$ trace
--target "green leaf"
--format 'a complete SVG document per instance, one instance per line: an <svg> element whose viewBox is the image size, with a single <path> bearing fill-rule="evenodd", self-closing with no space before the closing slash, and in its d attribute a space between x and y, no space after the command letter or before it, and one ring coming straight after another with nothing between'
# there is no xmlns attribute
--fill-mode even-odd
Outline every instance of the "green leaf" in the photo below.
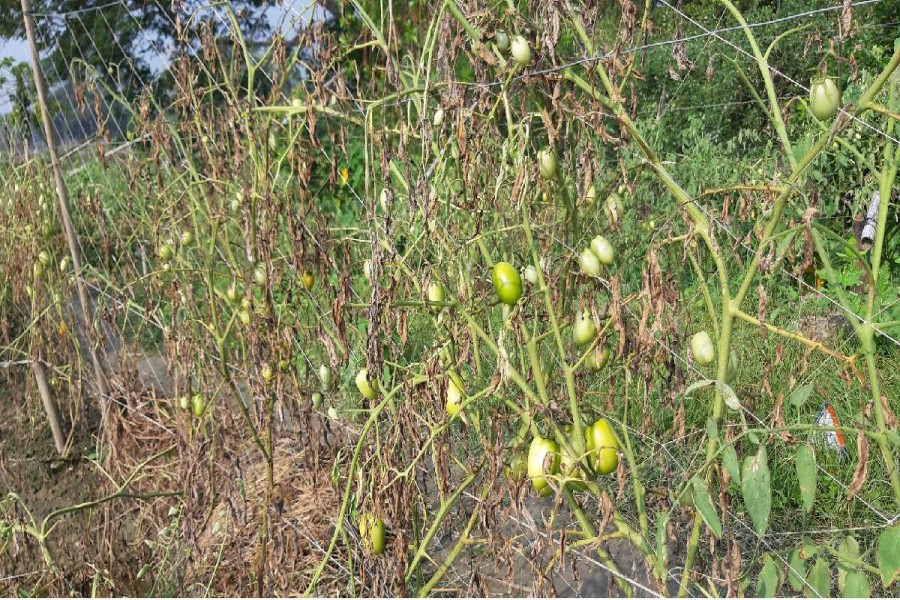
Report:
<svg viewBox="0 0 900 600"><path fill-rule="evenodd" d="M840 543L837 548L838 556L837 564L838 574L838 589L844 592L846 576L851 572L856 571L855 562L860 559L859 545L853 536L847 535Z"/></svg>
<svg viewBox="0 0 900 600"><path fill-rule="evenodd" d="M789 400L792 405L796 407L799 407L803 405L809 397L813 389L813 384L807 384L794 389L791 393Z"/></svg>
<svg viewBox="0 0 900 600"><path fill-rule="evenodd" d="M886 431L886 436L889 441L896 446L900 447L900 433L894 430Z"/></svg>
<svg viewBox="0 0 900 600"><path fill-rule="evenodd" d="M800 490L802 504L804 511L808 513L812 508L815 500L817 475L815 452L812 446L805 444L798 448L796 459L796 467Z"/></svg>
<svg viewBox="0 0 900 600"><path fill-rule="evenodd" d="M708 386L716 382L712 380L705 379L694 383L689 386L685 389L683 393L685 397L690 396L693 392L697 390Z"/></svg>
<svg viewBox="0 0 900 600"><path fill-rule="evenodd" d="M706 430L707 436L711 439L718 440L718 429L716 424L713 418L708 416L706 423Z"/></svg>
<svg viewBox="0 0 900 600"><path fill-rule="evenodd" d="M740 410L741 406L736 394L732 388L727 384L723 382L716 382L716 388L723 396L724 401L727 407L733 410Z"/></svg>
<svg viewBox="0 0 900 600"><path fill-rule="evenodd" d="M803 557L802 547L797 547L791 552L788 563L789 565L787 577L791 588L794 592L800 592L805 587L804 580L806 579L807 571L805 560Z"/></svg>
<svg viewBox="0 0 900 600"><path fill-rule="evenodd" d="M703 519L713 532L716 538L721 538L722 532L722 525L720 520L712 503L709 492L704 482L697 477L692 480L693 486L693 498L695 507L701 515Z"/></svg>
<svg viewBox="0 0 900 600"><path fill-rule="evenodd" d="M781 575L777 566L770 555L766 554L763 559L763 565L758 575L757 592L757 597L768 598L775 597L779 590L781 581Z"/></svg>
<svg viewBox="0 0 900 600"><path fill-rule="evenodd" d="M809 597L823 597L821 598L831 597L831 576L829 563L821 557L817 557L815 564L809 572L807 579L808 587L806 587L806 595Z"/></svg>
<svg viewBox="0 0 900 600"><path fill-rule="evenodd" d="M867 598L871 597L871 589L866 575L855 570L847 573L845 580L843 591L843 597L848 598Z"/></svg>
<svg viewBox="0 0 900 600"><path fill-rule="evenodd" d="M755 456L746 456L742 471L742 491L746 508L750 516L756 531L761 537L767 529L771 506L771 481L770 472L767 463L766 447L761 445Z"/></svg>
<svg viewBox="0 0 900 600"><path fill-rule="evenodd" d="M669 520L667 511L657 510L656 527L656 556L658 564L666 564L668 552L667 525Z"/></svg>
<svg viewBox="0 0 900 600"><path fill-rule="evenodd" d="M900 525L895 525L884 530L879 537L877 544L876 558L881 575L883 586L886 588L891 585L894 580L900 578Z"/></svg>
<svg viewBox="0 0 900 600"><path fill-rule="evenodd" d="M732 445L729 445L724 448L722 452L722 463L728 471L732 479L736 482L740 482L740 468L736 451Z"/></svg>

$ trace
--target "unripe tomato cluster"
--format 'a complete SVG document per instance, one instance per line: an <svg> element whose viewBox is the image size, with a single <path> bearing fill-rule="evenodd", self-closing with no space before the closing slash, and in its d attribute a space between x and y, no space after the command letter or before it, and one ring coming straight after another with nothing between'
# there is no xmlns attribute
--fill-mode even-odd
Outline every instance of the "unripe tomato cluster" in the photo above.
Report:
<svg viewBox="0 0 900 600"><path fill-rule="evenodd" d="M615 252L611 244L606 238L601 235L596 235L588 247L583 249L579 256L579 262L582 270L586 275L594 277L600 275L603 266L611 266L614 262L615 256Z"/></svg>
<svg viewBox="0 0 900 600"><path fill-rule="evenodd" d="M573 457L564 449L560 449L556 441L550 438L535 436L530 444L527 461L527 475L535 491L542 496L548 495L554 491L551 482L555 475L568 474L567 484L575 488L583 487L586 476L577 457ZM612 427L606 418L601 418L584 430L584 445L586 449L587 464L597 475L607 475L617 470L619 445ZM570 447L577 448L573 430L566 431ZM509 475L515 476L511 462Z"/></svg>

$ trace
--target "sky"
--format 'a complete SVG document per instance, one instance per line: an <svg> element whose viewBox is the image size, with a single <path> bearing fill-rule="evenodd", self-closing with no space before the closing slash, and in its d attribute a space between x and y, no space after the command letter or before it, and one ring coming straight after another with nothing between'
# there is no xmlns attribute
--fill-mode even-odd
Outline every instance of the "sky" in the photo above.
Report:
<svg viewBox="0 0 900 600"><path fill-rule="evenodd" d="M316 0L287 0L281 5L277 4L271 7L268 12L269 23L274 27L283 22L282 30L286 37L293 37L289 31L291 18L301 14L307 21L311 18L320 19L325 15L322 8L317 6L313 11L309 8ZM10 39L0 38L0 60L11 57L18 61L26 61L30 60L27 42L23 39ZM11 92L11 82L4 86L0 86L0 114L5 114L12 108L8 97ZM161 62L165 65L165 59L161 57ZM155 59L150 63L158 63Z"/></svg>

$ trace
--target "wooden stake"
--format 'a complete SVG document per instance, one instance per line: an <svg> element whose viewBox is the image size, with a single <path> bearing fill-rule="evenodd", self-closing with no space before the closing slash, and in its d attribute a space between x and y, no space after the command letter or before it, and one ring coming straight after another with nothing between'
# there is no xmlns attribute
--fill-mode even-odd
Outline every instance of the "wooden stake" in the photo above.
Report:
<svg viewBox="0 0 900 600"><path fill-rule="evenodd" d="M67 189L56 151L55 138L50 114L47 107L45 83L40 63L40 59L35 40L34 29L30 0L21 0L25 27L30 50L33 76L41 112L44 131L53 168L59 204L60 219L65 233L75 274L76 285L85 323L85 328L97 386L101 399L101 409L105 416L107 399L109 392L107 380L97 354L92 311L82 276L80 254L76 234L70 216L68 204Z"/></svg>
<svg viewBox="0 0 900 600"><path fill-rule="evenodd" d="M66 446L66 439L63 433L58 410L53 398L52 393L48 384L43 364L38 358L31 362L32 369L35 376L45 412L49 422L56 448L60 456L65 456Z"/></svg>

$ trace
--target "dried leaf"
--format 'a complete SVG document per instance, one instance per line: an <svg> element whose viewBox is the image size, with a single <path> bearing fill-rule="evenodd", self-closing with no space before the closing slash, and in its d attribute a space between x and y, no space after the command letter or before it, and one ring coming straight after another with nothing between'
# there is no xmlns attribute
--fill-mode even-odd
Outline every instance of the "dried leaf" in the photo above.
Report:
<svg viewBox="0 0 900 600"><path fill-rule="evenodd" d="M848 492L848 500L853 498L860 490L866 481L868 469L868 441L863 431L860 431L857 438L858 453L859 453L858 461Z"/></svg>

